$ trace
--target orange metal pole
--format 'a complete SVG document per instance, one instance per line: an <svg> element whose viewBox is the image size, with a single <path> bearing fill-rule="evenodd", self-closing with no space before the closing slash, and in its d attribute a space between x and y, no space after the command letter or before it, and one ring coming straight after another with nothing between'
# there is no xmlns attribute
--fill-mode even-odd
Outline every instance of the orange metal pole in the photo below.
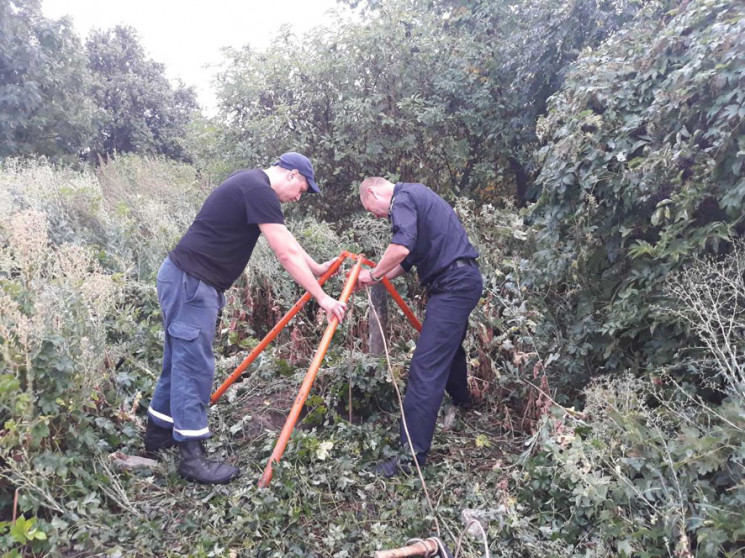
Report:
<svg viewBox="0 0 745 558"><path fill-rule="evenodd" d="M387 278L383 278L383 283L386 289L399 306L410 323L417 331L421 331L421 324L414 314ZM364 259L362 263L372 268L376 267L376 263L368 259Z"/></svg>
<svg viewBox="0 0 745 558"><path fill-rule="evenodd" d="M261 478L257 486L263 488L269 485L272 477L272 464L280 460L288 443L293 430L327 351L334 333L340 322L335 316L329 323L311 364L306 374L294 403ZM339 300L345 303L347 302L357 281L361 268L363 255L355 256L357 262L351 271Z"/></svg>
<svg viewBox="0 0 745 558"><path fill-rule="evenodd" d="M217 401L259 355L276 337L279 333L310 299L311 297L310 293L306 292L251 352L212 395L210 403L214 405ZM318 279L319 284L322 285L336 272L347 257L354 256L345 250L332 265L327 272Z"/></svg>
<svg viewBox="0 0 745 558"><path fill-rule="evenodd" d="M387 278L383 278L383 283L386 289L399 306L410 323L417 331L421 331L422 325L394 287Z"/></svg>

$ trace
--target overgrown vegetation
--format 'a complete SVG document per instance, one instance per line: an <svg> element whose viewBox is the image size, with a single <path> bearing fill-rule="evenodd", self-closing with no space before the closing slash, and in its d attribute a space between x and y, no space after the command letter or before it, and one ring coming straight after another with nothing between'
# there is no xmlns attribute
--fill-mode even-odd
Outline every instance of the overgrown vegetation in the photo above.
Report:
<svg viewBox="0 0 745 558"><path fill-rule="evenodd" d="M536 283L553 315L550 323L562 333L566 366L581 381L601 370L645 369L672 361L681 344L691 341L665 313L653 314L653 305L660 301L665 276L673 270L689 266L691 257L706 252L727 253L730 239L743 233L743 213L745 145L742 126L745 110L742 84L745 77L745 27L740 6L727 2L708 1L689 3L678 12L663 12L653 3L642 18L575 65L563 90L552 99L550 113L538 125L547 145L539 152L542 168L536 183L543 193L531 217L537 229L537 250L533 258Z"/></svg>
<svg viewBox="0 0 745 558"><path fill-rule="evenodd" d="M365 343L366 301L358 295L350 317L337 335L303 423L274 479L271 491L259 491L255 485L319 336L319 317L312 309L293 322L291 329L211 414L217 435L211 450L230 454L245 470L244 479L227 487L199 488L179 480L170 459L159 469L140 474L114 469L110 453L141 453L142 397L147 398L157 377L161 347L159 314L152 280L159 262L149 256L162 255L179 236L179 227L196 213L201 198L193 169L164 161L121 157L94 172L76 173L34 163L8 162L2 170L3 208L11 218L3 227L3 315L0 330L4 371L1 380L3 508L10 512L15 489L20 494L16 510L26 518L12 529L9 522L0 524L0 535L17 556L21 552L91 554L117 549L142 555L199 555L230 550L271 555L337 554L347 548L348 555L394 545L432 527L415 479L406 479L386 485L366 470L371 463L391 453L398 414L386 368L360 351ZM221 376L233 370L240 357L301 293L282 272L266 246L260 246L246 283L233 288L220 328ZM486 414L456 420L451 409L449 432L435 450L443 464L431 473L444 480L484 466L472 455L454 471L446 456L472 449L485 458L498 447L493 437L502 435ZM464 496L476 508L483 507L491 492L482 486L474 492L466 483L455 491L440 487L443 519L455 530ZM295 223L295 232L315 254L338 253L340 241L333 233L310 221ZM413 343L401 317L391 323L394 365L399 373ZM183 516L195 498L203 501L203 513ZM348 422L350 388L353 395L353 423ZM231 535L221 531L225 518L231 518ZM181 191L178 201L159 193ZM496 470L486 482L495 484L501 478ZM349 232L361 238L368 228ZM145 255L141 246L155 247Z"/></svg>
<svg viewBox="0 0 745 558"><path fill-rule="evenodd" d="M745 190L745 7L725 0L524 2L436 1L362 2L357 21L338 18L314 43L295 41L289 33L269 51L228 51L229 69L220 77L221 118L192 120L186 136L186 109L156 133L129 106L118 115L132 124L125 155L88 167L55 166L44 159L6 157L33 154L68 162L100 151L109 131L91 144L90 84L76 81L80 44L63 23L40 20L35 2L1 2L0 85L6 93L34 87L57 102L19 105L13 94L0 101L0 118L13 124L0 138L0 358L0 540L6 556L363 556L437 530L453 551L468 516L482 520L493 556L741 556L745 547L745 336L745 248L742 238ZM368 467L394 453L399 411L386 361L367 355L367 298L355 294L350 314L337 333L301 422L268 490L254 487L322 331L323 319L312 302L212 411L209 449L243 468L243 478L225 487L188 485L177 476L172 453L156 469L119 469L116 456L141 454L144 411L160 369L162 333L153 279L165 254L184 231L215 182L236 166L265 165L286 149L306 151L314 160L326 194L285 209L292 231L319 261L348 249L379 258L389 236L387 224L360 214L354 190L364 174L425 182L451 201L480 251L485 294L472 316L467 345L476 410L463 414L445 403L425 479L436 510L428 508L418 477L378 480ZM218 378L224 378L301 294L262 242L245 274L228 293L217 336ZM388 335L393 369L402 387L415 338L407 321L391 309ZM126 30L98 34L87 43L116 68ZM420 315L425 295L411 278L397 282L400 290ZM61 143L48 140L69 105L76 132ZM465 534L460 556L482 556L482 537ZM163 69L139 56L142 75L130 83ZM156 152L197 161L192 165L147 155ZM147 83L163 97L168 90L156 75ZM65 54L64 64L44 65L57 50ZM339 293L339 276L328 287Z"/></svg>

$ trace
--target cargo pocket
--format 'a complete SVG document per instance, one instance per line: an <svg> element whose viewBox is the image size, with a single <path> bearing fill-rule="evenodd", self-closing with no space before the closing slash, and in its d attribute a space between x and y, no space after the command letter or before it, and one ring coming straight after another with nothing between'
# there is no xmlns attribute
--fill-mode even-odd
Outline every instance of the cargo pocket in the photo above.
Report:
<svg viewBox="0 0 745 558"><path fill-rule="evenodd" d="M174 321L168 327L168 333L174 337L186 341L193 341L199 336L200 328L184 322Z"/></svg>

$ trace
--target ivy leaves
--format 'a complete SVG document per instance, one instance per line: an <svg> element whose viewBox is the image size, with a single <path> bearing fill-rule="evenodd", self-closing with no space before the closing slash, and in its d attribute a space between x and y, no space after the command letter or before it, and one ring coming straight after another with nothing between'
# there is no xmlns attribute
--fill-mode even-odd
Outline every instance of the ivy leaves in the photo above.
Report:
<svg viewBox="0 0 745 558"><path fill-rule="evenodd" d="M568 287L572 295L561 303L571 306L582 300L592 301L606 338L597 339L589 326L563 318L572 343L580 345L592 337L595 344L587 364L612 367L645 366L637 351L646 345L648 351L671 350L682 338L665 326L664 317L652 319L645 310L659 295L662 276L700 252L725 250L728 240L742 233L745 193L742 175L745 160L743 119L745 115L745 11L741 5L717 0L702 0L681 5L667 21L653 4L646 7L635 23L609 40L604 46L580 59L569 73L565 88L550 101L550 112L539 127L547 142L541 153L542 169L536 181L543 193L532 215L539 231L539 252L533 264L540 283L558 296Z"/></svg>

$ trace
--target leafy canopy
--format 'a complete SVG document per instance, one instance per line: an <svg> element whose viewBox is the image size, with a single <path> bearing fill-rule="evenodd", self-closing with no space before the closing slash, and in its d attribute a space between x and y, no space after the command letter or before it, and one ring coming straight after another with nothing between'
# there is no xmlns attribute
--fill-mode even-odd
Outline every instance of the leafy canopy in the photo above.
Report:
<svg viewBox="0 0 745 558"><path fill-rule="evenodd" d="M728 250L727 240L744 232L745 168L745 6L722 0L704 0L682 4L667 13L656 3L650 5L636 22L575 64L562 91L551 99L549 114L537 127L546 144L539 153L540 173L535 184L543 192L532 216L538 231L538 250L533 260L536 284L554 315L551 326L568 344L567 366L576 371L670 363L686 335L663 315L654 315L653 304L660 301L664 276L704 251L719 252Z"/></svg>
<svg viewBox="0 0 745 558"><path fill-rule="evenodd" d="M91 156L102 156L132 152L147 154L161 154L174 159L189 159L184 139L189 122L197 107L194 89L180 84L174 89L166 77L164 65L147 58L135 30L129 27L118 26L110 30L92 32L86 43L89 65L95 80L90 94L104 115L101 121L91 147Z"/></svg>
<svg viewBox="0 0 745 558"><path fill-rule="evenodd" d="M94 107L87 95L89 80L84 53L68 19L50 20L43 17L39 0L0 0L0 158L33 154L42 155L54 160L71 160L84 149L92 132Z"/></svg>

